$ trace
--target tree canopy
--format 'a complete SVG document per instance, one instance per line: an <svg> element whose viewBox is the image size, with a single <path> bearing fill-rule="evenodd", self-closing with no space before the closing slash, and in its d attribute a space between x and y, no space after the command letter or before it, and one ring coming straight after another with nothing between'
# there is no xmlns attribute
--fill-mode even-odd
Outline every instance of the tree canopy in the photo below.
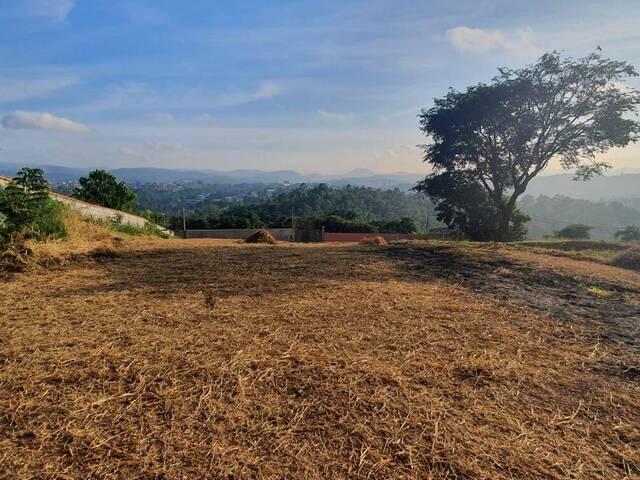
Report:
<svg viewBox="0 0 640 480"><path fill-rule="evenodd" d="M603 58L599 50L581 59L562 58L558 52L546 53L534 64L521 69L502 68L490 84L481 83L461 92L451 89L444 98L436 99L433 108L421 110L419 127L433 142L423 146L425 161L431 165L434 172L417 185L416 189L425 193L438 203L439 218L471 237L479 239L472 230L466 228L469 218L483 212L472 212L480 204L487 204L483 214L495 216L495 220L485 220L484 224L491 225L493 240L503 241L512 239L520 229L516 204L531 180L545 169L553 159L558 159L564 168L574 169L576 179L588 179L609 167L595 156L614 147L622 147L638 139L640 124L629 117L640 103L640 91L620 86L619 82L638 73L626 62ZM466 198L459 185L473 198Z"/></svg>
<svg viewBox="0 0 640 480"><path fill-rule="evenodd" d="M560 238L573 239L590 239L590 232L593 227L588 225L582 224L573 224L567 226L556 232L555 231L555 236Z"/></svg>
<svg viewBox="0 0 640 480"><path fill-rule="evenodd" d="M615 234L615 238L625 241L636 241L640 240L640 227L633 225L627 225L624 229L620 230Z"/></svg>
<svg viewBox="0 0 640 480"><path fill-rule="evenodd" d="M79 199L89 202L98 204L109 208L126 211L131 211L137 195L123 182L118 181L116 177L110 173L104 170L95 170L89 173L88 177L83 177L79 179L80 186L74 190L73 196Z"/></svg>

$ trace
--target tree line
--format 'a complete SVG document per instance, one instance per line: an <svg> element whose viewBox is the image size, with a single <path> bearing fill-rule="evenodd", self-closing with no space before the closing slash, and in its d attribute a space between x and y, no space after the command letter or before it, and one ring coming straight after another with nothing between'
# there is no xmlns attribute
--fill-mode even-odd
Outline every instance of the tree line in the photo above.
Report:
<svg viewBox="0 0 640 480"><path fill-rule="evenodd" d="M398 190L379 190L374 188L353 186L339 187L330 187L326 184L308 185L303 184L290 190L252 200L245 204L220 206L210 205L195 212L189 212L185 219L187 228L229 228L294 227L306 229L319 229L323 227L328 231L337 232L388 232L411 233L425 230L430 215L435 223L435 211L432 203L423 196ZM169 215L169 224L171 228L182 229L183 217L179 214Z"/></svg>

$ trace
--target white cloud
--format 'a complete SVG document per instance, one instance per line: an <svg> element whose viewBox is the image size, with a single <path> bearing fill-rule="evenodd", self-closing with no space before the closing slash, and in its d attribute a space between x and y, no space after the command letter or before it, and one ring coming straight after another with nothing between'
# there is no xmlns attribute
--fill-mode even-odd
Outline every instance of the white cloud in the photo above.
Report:
<svg viewBox="0 0 640 480"><path fill-rule="evenodd" d="M272 82L263 82L255 91L249 92L232 92L220 95L215 99L214 104L221 107L240 105L278 96L284 93L284 89Z"/></svg>
<svg viewBox="0 0 640 480"><path fill-rule="evenodd" d="M211 123L215 122L215 117L214 117L208 113L201 113L197 115L196 114L195 120L200 123Z"/></svg>
<svg viewBox="0 0 640 480"><path fill-rule="evenodd" d="M129 82L119 85L111 86L104 95L89 103L75 108L74 111L81 112L89 112L139 110L156 111L160 109L176 110L227 107L237 106L270 98L283 94L286 89L272 82L266 82L259 84L255 90L249 91L235 90L221 93L206 89L197 88L157 89L147 84Z"/></svg>
<svg viewBox="0 0 640 480"><path fill-rule="evenodd" d="M16 78L6 78L0 82L0 102L9 102L45 96L58 90L78 84L78 79L74 77L53 77L51 78L38 78L34 79Z"/></svg>
<svg viewBox="0 0 640 480"><path fill-rule="evenodd" d="M539 50L535 44L533 31L529 28L518 30L511 33L498 30L486 30L461 26L447 30L446 34L447 38L454 48L463 52L476 54L485 53L493 51L504 51L526 55Z"/></svg>
<svg viewBox="0 0 640 480"><path fill-rule="evenodd" d="M353 114L348 113L334 112L327 111L323 110L316 111L316 116L321 120L331 123L347 123L353 121Z"/></svg>
<svg viewBox="0 0 640 480"><path fill-rule="evenodd" d="M33 112L17 111L5 115L2 119L2 124L4 128L11 129L32 129L54 131L68 133L84 133L90 130L84 125L62 117L58 117L46 112Z"/></svg>
<svg viewBox="0 0 640 480"><path fill-rule="evenodd" d="M44 18L53 22L60 22L64 21L70 12L75 6L78 0L25 0L26 13L30 16Z"/></svg>
<svg viewBox="0 0 640 480"><path fill-rule="evenodd" d="M169 113L163 112L154 113L151 117L154 122L166 124L170 124L175 122L175 120L174 116Z"/></svg>

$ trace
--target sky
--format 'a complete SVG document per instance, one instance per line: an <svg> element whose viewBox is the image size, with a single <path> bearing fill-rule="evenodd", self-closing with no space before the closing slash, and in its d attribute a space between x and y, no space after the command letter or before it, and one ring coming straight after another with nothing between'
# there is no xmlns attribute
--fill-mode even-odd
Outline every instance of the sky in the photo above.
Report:
<svg viewBox="0 0 640 480"><path fill-rule="evenodd" d="M519 67L534 62L544 51L558 50L578 58L601 46L604 55L640 66L640 1L560 1L298 0L189 0L0 0L0 161L105 168L148 166L185 169L291 169L307 173L342 173L358 167L380 172L426 172L418 145L426 142L418 129L417 114L452 87L458 89L493 78L500 66ZM605 158L619 168L640 168L640 145L608 153ZM639 88L640 84L635 78L629 85Z"/></svg>

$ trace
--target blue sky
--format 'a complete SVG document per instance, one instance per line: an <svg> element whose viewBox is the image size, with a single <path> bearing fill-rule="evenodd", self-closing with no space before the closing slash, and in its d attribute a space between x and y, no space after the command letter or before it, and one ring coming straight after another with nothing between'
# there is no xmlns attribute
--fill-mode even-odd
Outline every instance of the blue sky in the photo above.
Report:
<svg viewBox="0 0 640 480"><path fill-rule="evenodd" d="M416 114L451 87L459 88L492 78L498 66L520 66L534 61L541 53L555 49L580 57L600 45L606 55L640 65L640 1L486 1L352 0L280 1L148 0L0 0L0 148L1 161L97 167L148 166L229 170L234 168L293 169L305 172L342 172L363 166L380 172L425 170L417 144L425 142L417 127ZM640 149L635 146L606 156L618 167L640 167Z"/></svg>

